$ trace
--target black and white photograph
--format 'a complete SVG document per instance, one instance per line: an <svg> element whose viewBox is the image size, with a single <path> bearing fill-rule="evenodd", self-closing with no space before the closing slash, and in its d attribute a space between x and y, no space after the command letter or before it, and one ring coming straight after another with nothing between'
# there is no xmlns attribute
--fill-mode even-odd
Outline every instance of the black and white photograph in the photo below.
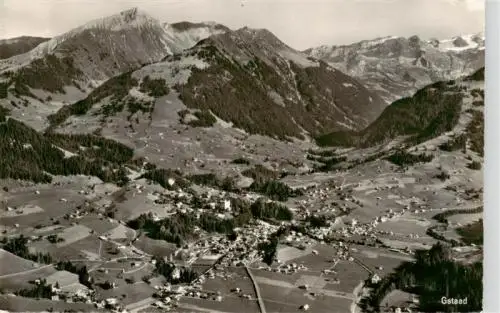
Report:
<svg viewBox="0 0 500 313"><path fill-rule="evenodd" d="M483 224L485 178L485 111L499 102L485 101L486 37L485 1L476 0L4 0L0 2L0 312L17 312L340 313L483 312L483 275L483 269L485 228L499 224Z"/></svg>

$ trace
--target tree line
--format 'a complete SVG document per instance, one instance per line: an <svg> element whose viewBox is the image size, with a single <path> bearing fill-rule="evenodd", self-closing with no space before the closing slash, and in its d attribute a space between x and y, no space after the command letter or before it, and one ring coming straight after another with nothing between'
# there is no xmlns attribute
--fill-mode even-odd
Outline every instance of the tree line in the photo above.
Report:
<svg viewBox="0 0 500 313"><path fill-rule="evenodd" d="M464 209L450 210L434 215L432 218L439 222L448 224L448 220L447 218L454 215L463 214L472 214L479 213L483 212L483 208L484 207L480 206L479 207L467 209Z"/></svg>
<svg viewBox="0 0 500 313"><path fill-rule="evenodd" d="M404 166L413 165L419 163L426 163L431 161L434 157L433 155L424 153L418 154L406 153L408 152L401 150L399 150L387 157L387 160L395 164L400 166Z"/></svg>

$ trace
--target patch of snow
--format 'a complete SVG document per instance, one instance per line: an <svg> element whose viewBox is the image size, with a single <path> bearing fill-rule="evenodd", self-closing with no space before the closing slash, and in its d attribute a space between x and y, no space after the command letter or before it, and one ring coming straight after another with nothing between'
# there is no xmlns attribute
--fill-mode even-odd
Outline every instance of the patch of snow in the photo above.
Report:
<svg viewBox="0 0 500 313"><path fill-rule="evenodd" d="M171 24L165 24L164 26L166 33L166 39L168 43L170 43L173 48L173 53L177 53L183 50L191 48L195 46L198 42L211 36L221 34L226 31L222 29L215 28L216 24L215 22L205 22L203 27L194 27L187 30L181 31L176 30Z"/></svg>
<svg viewBox="0 0 500 313"><path fill-rule="evenodd" d="M383 37L372 40L369 40L362 43L362 46L365 48L373 47L374 46L379 45L389 40L396 39L400 38L397 36L386 36L388 37Z"/></svg>
<svg viewBox="0 0 500 313"><path fill-rule="evenodd" d="M137 87L133 87L133 88L129 90L129 95L132 96L137 99L147 101L154 101L155 99L155 98L145 94L140 91L139 90Z"/></svg>
<svg viewBox="0 0 500 313"><path fill-rule="evenodd" d="M280 94L279 94L273 90L272 90L268 92L269 97L276 103L281 106L284 107L285 107L285 104L283 99Z"/></svg>
<svg viewBox="0 0 500 313"><path fill-rule="evenodd" d="M354 127L345 123L341 122L337 122L339 121L335 122L339 125L340 125L349 129L354 130Z"/></svg>
<svg viewBox="0 0 500 313"><path fill-rule="evenodd" d="M54 145L52 146L58 149L64 153L64 158L68 158L78 155L67 150L61 148Z"/></svg>
<svg viewBox="0 0 500 313"><path fill-rule="evenodd" d="M279 51L279 54L286 59L291 61L303 67L319 67L320 62L310 60L305 54L291 50L286 49L288 50L283 50Z"/></svg>
<svg viewBox="0 0 500 313"><path fill-rule="evenodd" d="M458 52L467 50L472 49L479 49L484 50L484 46L483 48L479 43L474 41L473 39L479 35L474 35L468 34L470 35L465 35L458 37L443 40L439 41L439 45L438 48L443 51L451 51ZM467 44L467 45L460 47L455 46L454 41L458 38L462 38ZM484 37L479 36L480 39L484 40Z"/></svg>
<svg viewBox="0 0 500 313"><path fill-rule="evenodd" d="M220 125L222 128L226 128L227 129L233 127L233 123L229 122L227 122L221 119L217 116L212 113L212 115L214 115L216 119L216 124Z"/></svg>
<svg viewBox="0 0 500 313"><path fill-rule="evenodd" d="M169 60L148 65L136 71L132 75L133 77L141 79L146 76L150 76L151 79L156 79L161 78L165 79L167 85L172 86L176 84L186 84L191 74L191 67L193 66L199 69L205 69L210 65L202 60L194 56L186 56L179 60Z"/></svg>

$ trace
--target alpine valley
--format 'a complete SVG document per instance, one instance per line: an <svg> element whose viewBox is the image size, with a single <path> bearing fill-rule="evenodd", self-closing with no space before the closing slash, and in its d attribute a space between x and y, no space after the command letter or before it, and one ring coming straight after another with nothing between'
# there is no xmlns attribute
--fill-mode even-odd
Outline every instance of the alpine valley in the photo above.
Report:
<svg viewBox="0 0 500 313"><path fill-rule="evenodd" d="M52 38L24 37L0 40L0 309L12 312L54 311L203 312L392 312L397 308L428 312L480 311L482 307L482 174L484 134L484 34L462 35L449 39L386 37L341 46L327 45L300 51L287 45L267 29L242 28L232 29L216 22L163 22L135 8L82 25ZM451 298L468 298L467 304L441 305L440 298L446 294Z"/></svg>

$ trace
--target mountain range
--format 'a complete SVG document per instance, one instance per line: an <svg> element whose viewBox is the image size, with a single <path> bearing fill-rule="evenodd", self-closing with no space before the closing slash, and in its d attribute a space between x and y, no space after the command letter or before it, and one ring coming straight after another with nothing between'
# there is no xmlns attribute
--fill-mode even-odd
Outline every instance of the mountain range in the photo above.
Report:
<svg viewBox="0 0 500 313"><path fill-rule="evenodd" d="M336 131L360 131L373 122L392 101L410 95L423 86L437 81L454 79L473 72L484 65L484 38L480 36L458 37L450 41L423 41L417 37L403 38L390 37L362 42L347 46L324 46L301 51L289 47L268 30L244 28L233 30L218 23L163 23L134 7L115 15L98 19L50 39L34 39L26 37L11 42L24 43L21 48L11 49L20 53L0 60L0 97L13 116L27 122L35 113L39 129L56 128L73 115L84 115L91 112L104 118L128 110L131 116L138 112L153 112L155 106L162 104L165 96L175 94L187 108L180 113L183 121L191 125L210 126L218 119L247 132L288 140L294 138L305 139Z"/></svg>
<svg viewBox="0 0 500 313"><path fill-rule="evenodd" d="M484 66L485 37L483 33L459 36L450 39L442 40L433 39L425 41L417 36L407 38L401 37L387 37L363 41L349 45L339 46L322 46L305 50L306 54L324 61L347 74L360 80L368 89L377 93L388 103L403 97L410 96L419 89L434 82L455 79L463 75L469 75Z"/></svg>

